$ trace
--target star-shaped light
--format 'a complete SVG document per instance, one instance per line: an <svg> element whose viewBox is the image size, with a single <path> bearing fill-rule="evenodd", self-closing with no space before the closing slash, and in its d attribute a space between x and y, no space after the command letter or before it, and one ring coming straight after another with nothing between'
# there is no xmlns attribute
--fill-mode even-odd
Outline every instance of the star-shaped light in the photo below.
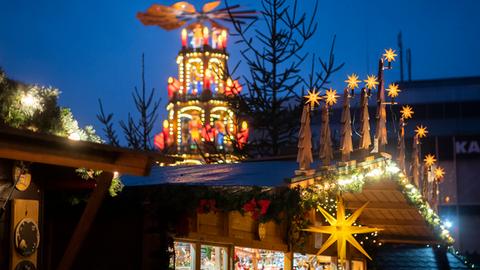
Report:
<svg viewBox="0 0 480 270"><path fill-rule="evenodd" d="M436 161L435 156L431 154L427 154L424 159L425 165L429 167L433 165Z"/></svg>
<svg viewBox="0 0 480 270"><path fill-rule="evenodd" d="M307 99L306 104L309 104L311 107L312 109L315 105L319 105L319 104L321 97L319 96L320 92L316 91L316 89L312 89L314 90L308 90L308 94L305 96L303 96Z"/></svg>
<svg viewBox="0 0 480 270"><path fill-rule="evenodd" d="M426 136L428 132L426 127L421 125L419 126L417 126L415 130L416 136L420 137L418 138L422 138L426 137Z"/></svg>
<svg viewBox="0 0 480 270"><path fill-rule="evenodd" d="M395 60L395 56L397 56L397 54L395 54L395 50L394 50L390 48L389 50L385 49L385 53L383 55L388 62L396 61Z"/></svg>
<svg viewBox="0 0 480 270"><path fill-rule="evenodd" d="M374 75L367 75L367 79L363 81L366 83L366 87L369 89L376 89L376 88L379 83L377 80L377 77Z"/></svg>
<svg viewBox="0 0 480 270"><path fill-rule="evenodd" d="M398 84L393 83L388 85L390 86L387 88L388 94L389 97L394 98L398 96L401 91L399 88Z"/></svg>
<svg viewBox="0 0 480 270"><path fill-rule="evenodd" d="M438 180L444 179L443 178L445 174L445 172L443 168L439 166L437 166L437 167L434 171L435 178Z"/></svg>
<svg viewBox="0 0 480 270"><path fill-rule="evenodd" d="M377 228L372 228L364 226L354 226L354 224L368 203L365 204L354 212L352 215L347 218L345 214L345 207L342 199L339 195L337 199L337 208L336 219L324 209L320 207L319 210L326 219L330 226L313 226L303 230L316 233L326 233L331 235L323 244L317 253L317 255L322 253L334 243L337 242L337 255L340 263L345 262L346 256L347 241L358 250L371 260L371 258L353 236L355 234L360 234L376 232L382 229Z"/></svg>
<svg viewBox="0 0 480 270"><path fill-rule="evenodd" d="M414 112L411 106L407 105L404 106L402 106L402 108L400 112L402 116L401 117L406 120L407 119L413 118L412 117L414 113Z"/></svg>
<svg viewBox="0 0 480 270"><path fill-rule="evenodd" d="M327 90L326 90L324 98L327 105L330 106L334 105L337 101L338 95L336 94L336 90L335 90L331 88Z"/></svg>
<svg viewBox="0 0 480 270"><path fill-rule="evenodd" d="M350 74L352 75L347 76L347 80L344 81L347 83L348 88L353 90L354 89L358 87L358 83L362 81L359 80L358 74L357 76L355 73Z"/></svg>

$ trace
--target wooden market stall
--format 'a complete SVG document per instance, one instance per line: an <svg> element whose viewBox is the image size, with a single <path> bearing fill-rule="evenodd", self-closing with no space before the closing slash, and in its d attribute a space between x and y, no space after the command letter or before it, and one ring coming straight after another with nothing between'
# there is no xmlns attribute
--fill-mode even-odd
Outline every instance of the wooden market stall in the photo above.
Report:
<svg viewBox="0 0 480 270"><path fill-rule="evenodd" d="M326 184L341 183L343 175L349 175L353 172L363 171L364 178L360 187L347 192L351 183L344 184L347 188L342 195L347 214L352 213L367 203L356 224L365 227L379 228L373 233L354 237L371 254L375 263L377 252L395 245L404 245L411 248L444 245L446 239L439 235L438 227L427 214L429 210L423 211L420 202L412 199L414 194L418 195L418 191L409 184L388 155L370 155L362 161L339 167L322 168L309 175L301 175L285 178L280 175L294 175L295 161L275 161L178 167L155 168L149 177L129 177L125 179L127 185L132 185L126 191L140 193L149 190L150 194L162 197L164 193L160 189L174 190L174 194L185 193L201 208L208 204L212 204L211 211L197 210L189 211L185 218L173 230L175 254L170 264L178 269L271 269L308 269L306 265L316 265L322 269L334 269L338 259L337 251L334 244L319 256L315 256L319 249L327 241L328 234L307 234L305 245L300 247L288 239L292 220L280 217L276 220L263 221L254 217L252 212L244 209L251 199L244 198L245 204L235 210L225 211L222 207L222 198L208 196L206 190L233 196L245 192L244 196L255 196L258 203L263 196L258 193L250 193L252 185L261 186L265 193L280 193L286 190L307 190L311 189L315 192L324 192ZM348 247L347 252L347 269L365 270L371 264L367 258L353 247ZM144 230L143 250L146 253L158 246L157 231ZM306 220L312 225L328 225L320 212L309 210ZM148 209L156 209L155 205L163 202L151 200L149 196L144 196L149 202ZM151 222L158 216L145 214L145 224ZM333 195L331 205L337 203ZM453 257L449 259L453 263L458 260ZM216 204L213 203L211 197L216 199ZM329 205L322 205L326 210ZM146 269L150 269L144 261ZM335 179L331 174L336 173ZM206 200L200 198L211 198Z"/></svg>
<svg viewBox="0 0 480 270"><path fill-rule="evenodd" d="M0 200L2 207L2 215L0 219L0 269L71 269L76 257L101 205L104 198L108 193L114 174L127 174L143 176L148 174L153 161L168 163L175 160L152 153L138 152L90 142L74 141L61 137L10 128L2 126L0 130ZM48 223L46 219L46 204L51 193L66 194L73 190L84 190L92 193L87 198L87 203L76 223L75 228L71 233L70 240L61 247L46 246L45 242L51 243L52 239L69 237L47 231L44 225ZM101 173L89 180L84 180L75 170L79 168L87 168L91 170L96 170ZM50 261L52 248L65 251L60 257Z"/></svg>

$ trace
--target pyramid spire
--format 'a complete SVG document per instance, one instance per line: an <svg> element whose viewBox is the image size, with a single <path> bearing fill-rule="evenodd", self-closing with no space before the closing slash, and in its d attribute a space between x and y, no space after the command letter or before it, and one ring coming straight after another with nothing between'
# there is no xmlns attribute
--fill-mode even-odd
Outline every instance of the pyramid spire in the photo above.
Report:
<svg viewBox="0 0 480 270"><path fill-rule="evenodd" d="M377 94L377 104L376 123L376 127L375 140L378 145L378 151L384 151L385 147L388 142L387 140L386 117L385 91L384 78L384 60L382 57L379 61L378 73L379 87Z"/></svg>
<svg viewBox="0 0 480 270"><path fill-rule="evenodd" d="M411 172L412 182L418 189L420 186L420 165L421 167L420 160L421 146L419 136L415 135L413 139L413 148L411 162Z"/></svg>
<svg viewBox="0 0 480 270"><path fill-rule="evenodd" d="M370 124L369 120L368 101L369 96L366 88L362 88L361 92L360 101L361 106L360 117L360 135L361 137L359 141L359 149L363 149L367 153L371 145Z"/></svg>
<svg viewBox="0 0 480 270"><path fill-rule="evenodd" d="M306 170L310 169L310 164L313 162L311 137L310 120L310 104L305 104L303 108L301 119L301 125L299 133L298 150L297 157L297 161L299 164L299 170Z"/></svg>
<svg viewBox="0 0 480 270"><path fill-rule="evenodd" d="M333 158L333 153L331 136L331 132L329 122L329 111L327 103L322 109L321 116L321 121L320 144L319 158L321 159L323 165L326 166L330 165L331 161Z"/></svg>
<svg viewBox="0 0 480 270"><path fill-rule="evenodd" d="M398 152L397 161L399 168L404 172L406 171L405 164L405 121L403 117L400 120L399 126L398 143L397 148Z"/></svg>
<svg viewBox="0 0 480 270"><path fill-rule="evenodd" d="M350 159L350 154L353 150L352 137L351 114L350 113L350 101L351 97L349 89L345 87L343 98L343 106L341 120L342 125L341 130L341 143L340 147L341 155L341 160L345 162Z"/></svg>

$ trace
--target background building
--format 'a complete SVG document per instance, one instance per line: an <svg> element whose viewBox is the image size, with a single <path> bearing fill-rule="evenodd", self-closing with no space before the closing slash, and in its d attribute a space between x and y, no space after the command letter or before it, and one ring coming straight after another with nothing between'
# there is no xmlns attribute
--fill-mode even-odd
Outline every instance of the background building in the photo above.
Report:
<svg viewBox="0 0 480 270"><path fill-rule="evenodd" d="M400 83L402 93L398 99L399 103L409 104L413 106L415 113L407 128L407 136L413 134L413 130L418 123L428 126L429 133L422 146L422 156L428 153L435 154L441 166L445 168L446 174L444 180L440 185L439 207L440 215L451 220L453 231L456 235L456 246L463 252L480 252L479 233L480 220L480 164L480 77L467 77L463 78L457 78L413 81Z"/></svg>

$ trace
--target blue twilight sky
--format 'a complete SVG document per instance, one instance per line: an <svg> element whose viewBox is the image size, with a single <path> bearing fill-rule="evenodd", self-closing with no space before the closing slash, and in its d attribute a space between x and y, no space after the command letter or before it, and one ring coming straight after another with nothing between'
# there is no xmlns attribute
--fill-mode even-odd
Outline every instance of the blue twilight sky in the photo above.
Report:
<svg viewBox="0 0 480 270"><path fill-rule="evenodd" d="M180 31L176 30L168 32L156 27L145 27L135 17L137 11L144 11L153 3L171 4L175 1L143 0L101 0L18 0L12 1L2 0L0 7L0 65L10 77L26 82L53 86L61 89L60 105L71 107L81 125L93 124L100 129L95 115L98 111L98 97L103 100L106 110L114 112L117 120L124 119L128 112L134 110L130 93L136 85L140 86L140 69L141 54L145 52L147 87L156 89L162 98L161 118L165 115L163 107L166 103L166 83L168 76L176 75L175 57L180 47ZM335 77L333 87L341 88L346 74L357 72L362 78L375 71L378 58L385 48L397 46L397 33L401 30L403 34L404 47L412 50L413 79L424 79L480 75L480 0L415 0L393 1L378 0L366 1L344 0L319 0L320 4L316 19L319 24L318 33L305 50L326 57L332 36L337 35L336 56L337 62L345 62L346 66ZM230 41L231 65L239 60L238 47ZM249 8L259 8L258 0L231 1ZM394 80L399 79L399 69L389 72L387 79ZM302 8L311 10L312 0L300 0ZM207 1L191 1L199 8Z"/></svg>

